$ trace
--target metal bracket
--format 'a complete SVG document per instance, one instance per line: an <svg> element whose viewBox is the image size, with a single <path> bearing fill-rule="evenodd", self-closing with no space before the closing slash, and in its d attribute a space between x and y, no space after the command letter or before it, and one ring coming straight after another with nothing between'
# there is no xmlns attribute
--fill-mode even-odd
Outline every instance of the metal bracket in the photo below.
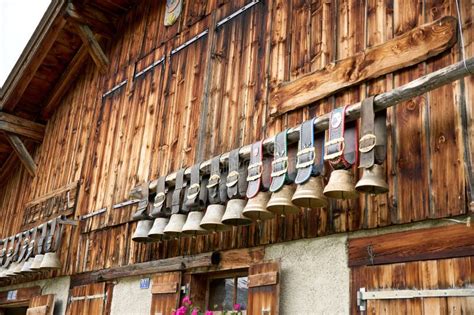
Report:
<svg viewBox="0 0 474 315"><path fill-rule="evenodd" d="M113 205L113 209L116 209L128 206L134 204L138 203L142 200L140 199L131 199L133 200L129 200Z"/></svg>
<svg viewBox="0 0 474 315"><path fill-rule="evenodd" d="M450 289L436 289L428 290L430 289L420 290L402 290L368 291L364 288L360 288L357 294L357 305L360 311L367 311L367 300L385 300L402 299L425 298L448 297L474 297L474 288Z"/></svg>
<svg viewBox="0 0 474 315"><path fill-rule="evenodd" d="M77 226L79 224L78 221L78 220L67 219L66 216L61 215L57 220L58 224L70 225Z"/></svg>
<svg viewBox="0 0 474 315"><path fill-rule="evenodd" d="M111 94L122 87L127 84L128 80L125 80L121 82L108 91L103 94L102 97L103 98L104 98Z"/></svg>
<svg viewBox="0 0 474 315"><path fill-rule="evenodd" d="M88 214L80 216L79 218L81 221L89 218L103 213L107 211L107 207L103 208Z"/></svg>
<svg viewBox="0 0 474 315"><path fill-rule="evenodd" d="M184 43L171 51L170 55L174 55L175 54L181 50L188 46L202 37L208 34L209 32L209 30L207 28L206 30L197 35Z"/></svg>
<svg viewBox="0 0 474 315"><path fill-rule="evenodd" d="M97 299L106 299L107 297L107 293L102 294L90 295L74 297L70 297L70 302L86 300Z"/></svg>
<svg viewBox="0 0 474 315"><path fill-rule="evenodd" d="M254 0L228 16L222 19L216 23L216 28L217 28L223 25L234 18L241 14L247 10L251 8L260 2L260 0Z"/></svg>
<svg viewBox="0 0 474 315"><path fill-rule="evenodd" d="M134 80L145 74L150 71L154 68L159 65L165 60L165 56L163 56L163 57L149 65L139 72L134 75Z"/></svg>

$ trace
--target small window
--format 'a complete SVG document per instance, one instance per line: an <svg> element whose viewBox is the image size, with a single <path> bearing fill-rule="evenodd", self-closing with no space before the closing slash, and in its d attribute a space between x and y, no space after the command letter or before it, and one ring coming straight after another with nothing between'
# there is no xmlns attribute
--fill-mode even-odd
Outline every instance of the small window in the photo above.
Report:
<svg viewBox="0 0 474 315"><path fill-rule="evenodd" d="M245 275L236 275L238 276L215 278L209 278L209 290L208 309L215 312L232 311L236 310L236 305L242 312L242 314L246 314L248 299L248 277ZM219 314L218 312L213 314Z"/></svg>

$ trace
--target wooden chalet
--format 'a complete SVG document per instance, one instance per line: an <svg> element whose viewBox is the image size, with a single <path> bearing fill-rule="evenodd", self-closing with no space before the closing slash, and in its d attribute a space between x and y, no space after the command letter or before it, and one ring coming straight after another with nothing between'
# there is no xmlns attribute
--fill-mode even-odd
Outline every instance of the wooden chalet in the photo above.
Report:
<svg viewBox="0 0 474 315"><path fill-rule="evenodd" d="M399 314L474 314L474 101L474 2L469 0L333 0L53 0L0 92L0 314L177 314L185 296L205 314ZM167 211L151 218L152 209L176 210L189 220L191 210L173 199L183 191L190 201L192 189L197 187L195 198L210 187L213 165L228 171L227 177L217 177L229 194L233 161L238 160L237 177L253 170L254 143L261 140L262 158L269 158L273 181L295 170L303 129L301 124L313 118L311 132L336 141L329 133L341 130L343 141L349 141L348 130L365 130L360 116L368 108L386 115L381 179L387 183L388 192L381 194L361 193L354 199L325 198L325 207L301 207L268 220L249 220L248 225L222 224L223 231L198 230L198 235L177 234L150 240L146 234L157 217L171 220ZM325 146L326 161L316 147L311 151L325 169L317 176L327 188L335 164ZM367 169L354 162L344 169L358 181ZM288 160L282 174L276 169L277 159ZM287 176L283 187L301 188ZM337 110L342 108L342 124L334 124ZM284 136L285 153L273 149L282 143ZM44 267L46 257L53 259L51 267ZM136 236L147 225L144 239ZM242 190L239 201L249 200ZM339 154L351 147L345 142ZM262 178L264 171L248 182ZM199 214L204 215L208 199ZM228 210L229 200L220 207Z"/></svg>

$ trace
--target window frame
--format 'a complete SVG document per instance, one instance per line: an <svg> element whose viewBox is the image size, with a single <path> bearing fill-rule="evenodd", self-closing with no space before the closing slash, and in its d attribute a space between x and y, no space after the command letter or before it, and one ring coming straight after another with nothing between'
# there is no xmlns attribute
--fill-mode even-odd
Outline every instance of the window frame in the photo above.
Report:
<svg viewBox="0 0 474 315"><path fill-rule="evenodd" d="M236 280L240 277L247 277L247 279L249 275L249 271L248 268L244 269L236 270L220 272L216 273L212 273L207 276L206 293L205 301L206 309L210 309L210 284L212 280L221 279L234 279L234 289L233 304L236 304L237 294L237 286L238 284ZM247 299L248 297L248 292L247 294Z"/></svg>

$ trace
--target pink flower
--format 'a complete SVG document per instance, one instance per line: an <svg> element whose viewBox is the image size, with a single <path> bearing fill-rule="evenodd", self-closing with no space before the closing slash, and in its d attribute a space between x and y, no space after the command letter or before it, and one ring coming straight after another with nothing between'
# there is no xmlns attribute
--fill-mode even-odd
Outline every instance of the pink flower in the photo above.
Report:
<svg viewBox="0 0 474 315"><path fill-rule="evenodd" d="M234 310L236 311L240 311L241 309L241 305L237 303L238 304L234 304Z"/></svg>
<svg viewBox="0 0 474 315"><path fill-rule="evenodd" d="M182 304L187 306L192 305L192 301L191 301L189 296L185 296L182 301Z"/></svg>
<svg viewBox="0 0 474 315"><path fill-rule="evenodd" d="M199 315L199 311L196 307L195 310L194 308L191 314L192 315Z"/></svg>
<svg viewBox="0 0 474 315"><path fill-rule="evenodd" d="M184 306L180 307L176 312L176 315L186 315L187 308Z"/></svg>
<svg viewBox="0 0 474 315"><path fill-rule="evenodd" d="M207 311L206 310L205 315L213 315L213 312L211 311Z"/></svg>
<svg viewBox="0 0 474 315"><path fill-rule="evenodd" d="M174 309L172 312L172 315L176 315L176 311Z"/></svg>

